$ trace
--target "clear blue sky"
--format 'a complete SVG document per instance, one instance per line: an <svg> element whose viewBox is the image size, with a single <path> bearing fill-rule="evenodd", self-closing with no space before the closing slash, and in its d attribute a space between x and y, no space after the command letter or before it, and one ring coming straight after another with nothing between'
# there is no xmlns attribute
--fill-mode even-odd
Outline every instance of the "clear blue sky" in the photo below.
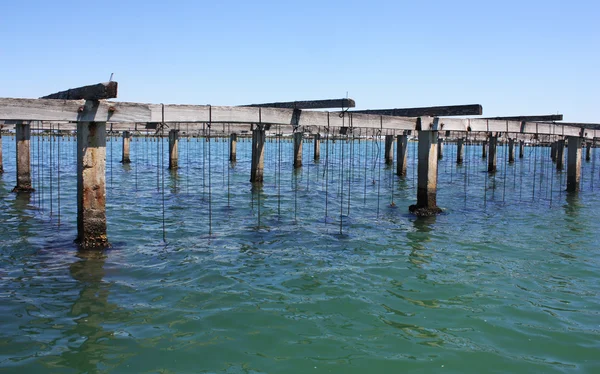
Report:
<svg viewBox="0 0 600 374"><path fill-rule="evenodd" d="M67 88L106 81L112 72L120 85L119 100L140 102L233 105L263 102L344 97L348 93L361 109L480 103L488 116L563 113L567 121L600 122L600 84L600 1L351 1L179 1L4 1L0 6L0 97L37 97Z"/></svg>

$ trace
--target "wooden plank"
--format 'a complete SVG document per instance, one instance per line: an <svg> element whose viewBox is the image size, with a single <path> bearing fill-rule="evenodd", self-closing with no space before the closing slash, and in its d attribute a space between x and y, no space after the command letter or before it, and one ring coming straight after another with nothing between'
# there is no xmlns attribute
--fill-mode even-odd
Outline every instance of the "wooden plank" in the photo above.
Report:
<svg viewBox="0 0 600 374"><path fill-rule="evenodd" d="M361 110L351 111L351 113L357 113L377 115L398 116L402 117L443 116L479 115L482 115L482 106L478 104L473 104L469 105L443 106L412 108L381 109L369 110Z"/></svg>
<svg viewBox="0 0 600 374"><path fill-rule="evenodd" d="M241 105L247 107L277 108L282 109L310 109L347 108L351 108L355 107L355 100L348 98L341 99L312 100L299 101L285 102L279 102L259 104Z"/></svg>
<svg viewBox="0 0 600 374"><path fill-rule="evenodd" d="M558 114L554 115L543 115L521 116L495 117L491 117L483 118L481 119L497 120L520 121L536 122L547 121L560 121L564 118L562 114Z"/></svg>
<svg viewBox="0 0 600 374"><path fill-rule="evenodd" d="M583 128L587 129L600 130L600 124L596 123L583 123L565 122L560 122L559 124L563 125L568 126Z"/></svg>
<svg viewBox="0 0 600 374"><path fill-rule="evenodd" d="M75 88L41 97L40 99L49 99L72 100L101 100L115 98L117 97L118 82L107 82L107 83L103 83Z"/></svg>

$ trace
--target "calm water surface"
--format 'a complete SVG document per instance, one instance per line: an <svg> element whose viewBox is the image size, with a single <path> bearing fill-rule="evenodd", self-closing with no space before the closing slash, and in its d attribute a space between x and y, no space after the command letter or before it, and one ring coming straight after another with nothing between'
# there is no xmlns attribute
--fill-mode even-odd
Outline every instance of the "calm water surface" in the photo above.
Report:
<svg viewBox="0 0 600 374"><path fill-rule="evenodd" d="M415 202L414 144L410 143L408 177L401 179L382 163L381 143L366 141L322 143L320 163L312 162L312 143L305 144L303 169L292 173L292 143L267 142L264 187L253 191L249 183L250 142L238 142L238 162L231 168L226 161L229 143L180 140L180 170L171 174L156 156L167 152L167 143L133 140L131 165L120 165L121 143L119 138L107 144L107 200L108 234L114 248L101 253L78 252L72 241L76 237L75 141L31 140L35 193L28 197L10 193L15 184L14 138L3 136L5 173L0 178L0 372L13 373L254 373L523 372L600 372L600 315L599 250L600 168L598 151L593 161L583 163L582 191L577 195L565 194L566 175L555 171L547 148L527 147L525 158L507 166L505 148L500 147L496 176L486 174L480 146L468 146L462 167L454 163L456 149L448 144L439 166L438 203L446 213L426 220L408 215L408 206Z"/></svg>

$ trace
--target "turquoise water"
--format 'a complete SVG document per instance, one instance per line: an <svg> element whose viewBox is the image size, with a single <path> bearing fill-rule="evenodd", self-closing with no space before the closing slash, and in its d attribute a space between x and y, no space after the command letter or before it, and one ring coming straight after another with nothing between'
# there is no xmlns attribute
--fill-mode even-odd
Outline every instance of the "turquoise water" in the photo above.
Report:
<svg viewBox="0 0 600 374"><path fill-rule="evenodd" d="M75 141L31 141L35 193L28 197L10 193L15 184L14 139L3 136L5 173L0 177L0 373L100 373L254 373L521 372L600 372L599 219L600 166L597 151L592 162L583 162L581 193L565 194L566 173L556 173L547 148L527 147L525 158L507 166L505 146L499 148L497 174L487 174L480 146L466 146L464 166L454 164L455 148L449 143L439 164L438 204L446 213L422 220L408 214L408 205L415 203L414 143L410 143L408 177L400 179L382 161L382 142L322 142L320 163L312 162L312 143L305 144L303 169L292 172L292 143L267 142L264 187L253 191L249 182L250 142L238 142L238 162L230 168L226 161L229 143L180 139L180 169L173 174L157 161L157 151L166 156L168 144L137 139L132 142L132 165L120 165L120 138L107 143L107 201L108 233L113 249L100 253L78 252L72 242L76 235Z"/></svg>

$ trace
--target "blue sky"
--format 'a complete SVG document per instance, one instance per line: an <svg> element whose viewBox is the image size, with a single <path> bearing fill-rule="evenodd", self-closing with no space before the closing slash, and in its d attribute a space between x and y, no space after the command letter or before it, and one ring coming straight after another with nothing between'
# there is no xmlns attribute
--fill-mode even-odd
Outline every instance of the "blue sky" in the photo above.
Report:
<svg viewBox="0 0 600 374"><path fill-rule="evenodd" d="M479 103L487 116L563 113L567 122L600 122L600 114L596 111L600 102L600 2L596 1L400 1L305 1L301 2L233 1L56 1L23 1L2 1L0 12L0 97L37 97L67 88L106 81L113 72L120 86L119 100L137 102L230 105L277 101L344 97L346 93L357 101L357 108L367 109Z"/></svg>

